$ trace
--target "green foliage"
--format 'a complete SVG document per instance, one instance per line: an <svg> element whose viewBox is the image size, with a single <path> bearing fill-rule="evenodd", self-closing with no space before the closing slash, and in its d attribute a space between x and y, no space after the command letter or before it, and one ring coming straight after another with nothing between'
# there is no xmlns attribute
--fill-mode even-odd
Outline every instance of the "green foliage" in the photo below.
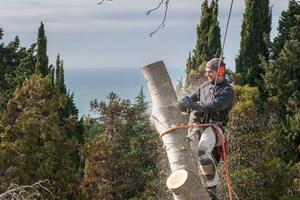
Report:
<svg viewBox="0 0 300 200"><path fill-rule="evenodd" d="M194 69L195 70L200 64L209 59L207 55L208 53L208 34L210 27L210 21L211 15L207 0L205 0L202 5L201 14L200 24L198 26L197 24L196 31L197 37L196 42L196 46L193 52L194 59L191 59L196 61L193 65L192 69Z"/></svg>
<svg viewBox="0 0 300 200"><path fill-rule="evenodd" d="M91 118L87 118L83 119L82 117L83 122L84 132L84 138L87 139L93 138L95 137L100 133L104 132L104 125L96 120Z"/></svg>
<svg viewBox="0 0 300 200"><path fill-rule="evenodd" d="M197 25L196 32L197 36L195 49L193 51L193 55L189 54L189 57L187 61L186 68L187 76L191 70L197 70L200 64L204 63L210 59L214 57L219 57L221 50L221 42L220 29L218 19L218 0L212 0L211 4L212 5L208 6L208 2L209 1L205 0L202 5L201 14L200 24Z"/></svg>
<svg viewBox="0 0 300 200"><path fill-rule="evenodd" d="M28 49L20 46L20 42L18 37L7 45L0 43L0 116L2 120L0 123L0 145L4 145L0 152L0 190L2 191L12 182L22 184L29 184L41 179L48 178L51 180L51 189L55 190L55 194L61 198L68 199L74 199L78 190L80 175L80 171L83 165L80 161L79 150L80 146L84 141L84 129L82 120L78 121L78 110L75 105L74 100L74 94L67 93L64 83L64 73L62 61L60 61L58 82L59 87L55 87L55 69L51 64L48 68L48 60L46 52L47 44L43 25L42 23L39 32L38 45L34 44ZM40 77L36 76L31 77L34 73L37 66L42 77L47 76L47 81ZM0 33L1 39L4 33L1 28ZM15 146L20 144L20 147L16 149ZM22 95L17 93L22 91ZM54 97L50 94L55 93Z"/></svg>
<svg viewBox="0 0 300 200"><path fill-rule="evenodd" d="M10 42L6 47L2 42L0 45L0 72L1 70L0 77L0 112L3 111L7 103L11 97L17 86L20 86L25 79L29 78L33 71L33 67L35 62L34 53L35 45L32 45L31 48L27 49L23 47L20 47L20 42L17 36L14 41Z"/></svg>
<svg viewBox="0 0 300 200"><path fill-rule="evenodd" d="M290 27L289 36L289 40L285 41L284 47L279 54L277 59L269 64L265 64L266 73L264 79L265 87L268 89L270 97L277 100L277 109L276 116L282 127L274 129L282 135L284 144L288 147L281 156L288 161L296 162L300 160L300 155L297 149L300 143L300 137L297 120L299 120L298 114L300 107L300 59L300 21L298 18L294 23L294 27ZM290 3L289 10L295 6L292 1ZM288 11L282 14L289 13Z"/></svg>
<svg viewBox="0 0 300 200"><path fill-rule="evenodd" d="M221 37L219 24L218 19L218 0L212 0L210 7L211 17L210 21L210 25L208 35L207 42L208 40L208 51L207 56L208 56L206 60L203 61L206 61L215 57L220 57L221 49Z"/></svg>
<svg viewBox="0 0 300 200"><path fill-rule="evenodd" d="M193 68L193 64L191 52L189 52L189 54L186 65L185 73L187 74L191 73L190 72Z"/></svg>
<svg viewBox="0 0 300 200"><path fill-rule="evenodd" d="M63 199L70 199L76 192L76 185L78 185L78 177L76 177L76 172L75 163L71 160L71 155L77 145L74 137L68 135L68 128L67 124L75 121L70 118L66 124L62 124L59 117L58 109L64 105L65 97L60 94L53 86L49 77L42 78L34 74L30 79L27 80L14 92L13 97L9 102L6 110L3 115L2 123L3 127L1 131L0 166L0 190L3 191L10 183L25 184L31 184L40 180L49 179L51 184L51 189L55 194Z"/></svg>
<svg viewBox="0 0 300 200"><path fill-rule="evenodd" d="M4 29L0 28L0 41L2 39L3 35L3 30Z"/></svg>
<svg viewBox="0 0 300 200"><path fill-rule="evenodd" d="M155 199L156 191L158 187L155 183L158 175L156 161L158 154L156 150L157 142L151 129L149 124L148 115L146 114L147 104L144 100L144 96L142 89L134 104L124 100L119 99L114 93L110 93L108 97L108 103L103 102L99 102L95 100L91 103L93 110L99 113L100 117L98 118L99 122L105 126L105 131L92 138L88 139L83 150L83 155L85 159L85 165L83 182L81 184L83 199Z"/></svg>
<svg viewBox="0 0 300 200"><path fill-rule="evenodd" d="M248 84L252 86L257 86L261 84L263 69L260 65L261 61L261 56L267 60L268 60L269 56L269 52L268 48L270 41L269 37L271 29L271 13L269 5L269 0L246 0L246 8L243 21L241 34L241 38L240 49L239 54L236 59L236 71L242 75L241 85Z"/></svg>
<svg viewBox="0 0 300 200"><path fill-rule="evenodd" d="M279 22L277 30L278 30L278 35L274 38L273 47L273 53L272 57L274 61L275 60L279 57L279 55L284 46L285 42L291 38L291 28L297 25L297 18L300 14L300 7L299 3L295 0L289 0L288 10L282 12Z"/></svg>
<svg viewBox="0 0 300 200"><path fill-rule="evenodd" d="M290 185L292 184L294 176L294 168L286 163L283 159L278 156L281 149L280 136L273 131L272 120L272 106L261 102L258 88L246 86L234 86L236 103L231 112L228 127L230 146L230 162L233 185L237 194L240 199L280 199L280 197L285 195L290 196Z"/></svg>
<svg viewBox="0 0 300 200"><path fill-rule="evenodd" d="M44 25L42 21L38 31L37 46L36 64L35 67L35 73L40 74L42 74L42 76L47 76L45 75L49 74L48 64L47 47L47 39L45 35Z"/></svg>
<svg viewBox="0 0 300 200"><path fill-rule="evenodd" d="M64 75L63 60L60 60L60 56L58 53L56 61L56 68L55 75L56 73L55 81L55 85L60 92L60 93L65 94L66 94L66 87L64 81Z"/></svg>
<svg viewBox="0 0 300 200"><path fill-rule="evenodd" d="M55 74L55 80L53 81L56 88L62 95L66 96L67 99L65 103L66 103L64 107L60 112L60 115L62 119L68 117L70 117L72 114L74 117L78 117L78 110L75 104L74 99L74 93L67 92L64 79L64 73L63 60L60 59L60 55L58 53L56 61ZM54 80L54 68L53 70L52 75Z"/></svg>

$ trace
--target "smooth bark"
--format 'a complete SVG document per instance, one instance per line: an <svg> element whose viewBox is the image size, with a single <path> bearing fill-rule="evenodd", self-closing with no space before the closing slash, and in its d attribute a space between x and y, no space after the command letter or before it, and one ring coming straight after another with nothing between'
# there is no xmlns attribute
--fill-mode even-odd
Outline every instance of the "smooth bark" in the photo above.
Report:
<svg viewBox="0 0 300 200"><path fill-rule="evenodd" d="M208 200L208 196L202 183L197 168L197 164L193 159L192 153L189 141L187 138L187 130L178 129L162 136L162 140L164 144L167 154L172 173L167 181L167 186L173 194L175 200ZM187 124L179 108L178 101L171 81L163 61L159 61L146 66L142 70L147 83L152 102L152 110L151 119L154 122L156 129L160 134L175 126L185 124Z"/></svg>

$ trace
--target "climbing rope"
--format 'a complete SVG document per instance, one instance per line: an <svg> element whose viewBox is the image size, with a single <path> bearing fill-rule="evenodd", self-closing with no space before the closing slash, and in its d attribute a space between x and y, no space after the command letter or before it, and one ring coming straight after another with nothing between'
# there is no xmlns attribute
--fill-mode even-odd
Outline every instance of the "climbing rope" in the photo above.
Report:
<svg viewBox="0 0 300 200"><path fill-rule="evenodd" d="M228 163L228 159L225 136L224 136L222 131L218 124L214 123L207 123L203 124L198 124L184 125L180 125L170 128L164 132L160 133L160 137L162 137L167 134L173 131L180 129L186 129L196 127L209 127L209 126L213 127L216 131L218 135L221 140L222 153L223 153L224 168L227 186L228 191L230 200L233 200L233 192L237 199L238 199L237 195L235 194L231 186L231 181L229 168ZM228 29L232 11L233 5L233 0L231 0L230 8L227 20L225 32L223 41L220 54L218 66L214 84L215 87L217 83L217 79L222 60L223 60L223 55L226 41L227 37ZM212 99L213 97L215 95L212 95Z"/></svg>
<svg viewBox="0 0 300 200"><path fill-rule="evenodd" d="M219 71L219 67L220 69L221 62L223 59L223 55L225 47L225 44L227 37L228 30L229 24L231 17L232 10L233 6L233 0L231 0L230 8L227 20L226 26L225 33L222 46L221 49L219 60L219 62L216 75L215 80L215 81L214 85L216 86L217 82L217 78Z"/></svg>
<svg viewBox="0 0 300 200"><path fill-rule="evenodd" d="M167 134L173 131L180 129L186 129L196 127L207 127L212 126L216 131L219 137L220 139L221 137L221 144L223 156L224 166L226 180L228 192L229 194L230 200L233 200L233 191L231 185L230 170L229 172L228 159L227 150L225 141L225 137L220 127L215 123L208 123L204 124L196 124L184 125L180 125L170 128L162 133L160 133L160 137L162 137Z"/></svg>

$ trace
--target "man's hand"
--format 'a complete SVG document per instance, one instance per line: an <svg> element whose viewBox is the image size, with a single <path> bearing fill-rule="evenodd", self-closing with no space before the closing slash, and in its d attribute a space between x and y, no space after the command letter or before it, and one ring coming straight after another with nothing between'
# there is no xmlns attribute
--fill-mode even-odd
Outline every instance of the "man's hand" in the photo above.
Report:
<svg viewBox="0 0 300 200"><path fill-rule="evenodd" d="M190 107L191 99L191 98L192 97L186 96L184 98L179 101L179 106L181 111L183 112L187 112Z"/></svg>

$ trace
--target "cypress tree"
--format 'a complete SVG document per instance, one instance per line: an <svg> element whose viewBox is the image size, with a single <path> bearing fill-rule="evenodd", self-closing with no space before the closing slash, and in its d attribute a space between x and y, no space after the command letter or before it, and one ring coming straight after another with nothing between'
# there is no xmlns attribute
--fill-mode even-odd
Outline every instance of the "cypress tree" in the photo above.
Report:
<svg viewBox="0 0 300 200"><path fill-rule="evenodd" d="M53 65L50 65L49 68L49 73L50 71L49 75L51 80L51 82L54 87L55 83L55 69Z"/></svg>
<svg viewBox="0 0 300 200"><path fill-rule="evenodd" d="M4 29L0 28L0 40L2 40L3 34L3 30Z"/></svg>
<svg viewBox="0 0 300 200"><path fill-rule="evenodd" d="M186 71L185 69L186 74L190 74L188 73L193 69L192 56L190 51L189 54L186 65Z"/></svg>
<svg viewBox="0 0 300 200"><path fill-rule="evenodd" d="M192 56L189 52L189 56L187 60L186 69L187 74L192 70L197 71L199 66L204 63L210 59L214 57L219 57L221 50L221 42L220 29L218 19L218 0L212 0L212 1L209 7L207 2L209 1L205 0L202 5L201 10L201 15L200 24L196 28L196 35L197 35L195 48L193 51Z"/></svg>
<svg viewBox="0 0 300 200"><path fill-rule="evenodd" d="M56 60L55 76L55 84L56 88L59 88L59 79L60 69L61 63L60 56L58 53Z"/></svg>
<svg viewBox="0 0 300 200"><path fill-rule="evenodd" d="M64 81L64 75L63 60L60 59L60 55L58 53L56 61L56 73L55 73L56 75L55 84L57 88L62 94L66 94L66 87Z"/></svg>
<svg viewBox="0 0 300 200"><path fill-rule="evenodd" d="M220 57L221 49L221 37L219 24L218 19L218 0L212 0L210 8L211 12L211 18L209 31L208 36L208 59L210 59L214 57Z"/></svg>
<svg viewBox="0 0 300 200"><path fill-rule="evenodd" d="M44 25L42 21L38 31L37 46L36 64L35 69L35 73L40 74L43 76L45 76L49 73L48 69L48 65L47 46L47 39L45 35Z"/></svg>
<svg viewBox="0 0 300 200"><path fill-rule="evenodd" d="M239 54L236 59L236 71L242 75L241 84L248 84L252 86L258 86L262 78L263 69L260 65L261 62L260 57L265 58L267 61L269 58L269 52L268 47L271 28L271 13L269 5L269 0L246 0L246 8L245 12L243 16L243 21L241 35L240 49Z"/></svg>
<svg viewBox="0 0 300 200"><path fill-rule="evenodd" d="M201 10L201 15L200 24L196 28L196 34L197 36L195 49L189 55L186 65L186 74L187 76L185 84L185 91L193 91L195 86L197 86L202 83L203 83L204 79L200 77L204 71L205 65L207 61L214 57L219 57L221 50L221 42L220 29L218 19L218 0L212 0L210 6L208 6L208 2L209 1L205 0L202 5Z"/></svg>
<svg viewBox="0 0 300 200"><path fill-rule="evenodd" d="M300 136L299 132L291 131L291 129L300 129L298 128L293 128L291 123L298 114L300 107L300 62L300 20L298 19L292 28L291 26L289 35L290 39L286 41L284 46L277 59L270 64L265 64L266 73L264 77L265 85L269 92L271 98L275 99L278 104L276 107L278 116L283 124L282 130L286 135L289 142L286 149L291 148L289 153L283 157L295 160L300 159L300 154L295 152L298 147L300 143Z"/></svg>
<svg viewBox="0 0 300 200"><path fill-rule="evenodd" d="M269 101L273 103L275 112L272 113L273 119L272 121L273 129L269 137L270 139L269 145L271 145L273 151L276 150L281 159L298 170L295 174L300 173L300 169L297 167L300 163L300 153L299 149L300 143L300 127L299 123L300 115L300 48L300 21L298 13L299 11L299 3L290 0L288 10L283 12L279 23L281 24L280 28L281 32L279 32L274 44L276 55L274 55L276 59L270 63L264 63L266 73L264 77L265 86L270 96ZM295 193L298 198L299 196L300 181L299 177L294 177L294 188L290 185L291 194ZM283 48L279 51L278 47L283 44Z"/></svg>
<svg viewBox="0 0 300 200"><path fill-rule="evenodd" d="M282 50L286 41L290 39L290 33L291 29L297 22L297 16L300 15L300 7L299 3L296 2L296 0L290 0L288 5L288 9L287 10L282 12L280 17L278 26L277 31L278 29L278 35L274 38L273 47L273 52L272 59L277 59L281 50Z"/></svg>
<svg viewBox="0 0 300 200"><path fill-rule="evenodd" d="M192 70L197 70L198 66L209 59L208 56L208 51L209 53L208 46L208 32L209 34L211 16L210 9L208 5L208 1L206 0L205 0L202 5L201 14L200 24L198 25L197 26L196 31L197 37L196 42L196 46L193 52L193 58L194 56L196 62L195 63L193 62Z"/></svg>
<svg viewBox="0 0 300 200"><path fill-rule="evenodd" d="M68 116L74 115L72 116L78 117L78 109L75 104L74 99L74 92L70 94L69 90L66 95L67 99L65 107L65 116L70 117Z"/></svg>
<svg viewBox="0 0 300 200"><path fill-rule="evenodd" d="M61 63L59 75L59 90L62 94L66 94L66 88L64 80L64 63L62 59L61 62Z"/></svg>

